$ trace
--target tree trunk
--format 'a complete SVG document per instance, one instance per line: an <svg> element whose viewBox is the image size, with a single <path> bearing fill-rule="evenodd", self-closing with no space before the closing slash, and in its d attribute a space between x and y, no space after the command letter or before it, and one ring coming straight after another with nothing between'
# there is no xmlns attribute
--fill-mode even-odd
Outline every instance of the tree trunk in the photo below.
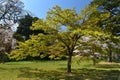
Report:
<svg viewBox="0 0 120 80"><path fill-rule="evenodd" d="M71 66L72 54L70 51L69 54L67 66L67 73L71 73Z"/></svg>
<svg viewBox="0 0 120 80"><path fill-rule="evenodd" d="M111 62L112 62L112 51L110 50L109 54L109 58L108 61Z"/></svg>
<svg viewBox="0 0 120 80"><path fill-rule="evenodd" d="M112 62L112 47L111 42L108 43L108 47L109 49L108 50L109 54L108 58L108 62ZM111 37L111 39L112 39L112 38Z"/></svg>
<svg viewBox="0 0 120 80"><path fill-rule="evenodd" d="M97 65L96 64L96 58L94 56L93 61L93 66Z"/></svg>

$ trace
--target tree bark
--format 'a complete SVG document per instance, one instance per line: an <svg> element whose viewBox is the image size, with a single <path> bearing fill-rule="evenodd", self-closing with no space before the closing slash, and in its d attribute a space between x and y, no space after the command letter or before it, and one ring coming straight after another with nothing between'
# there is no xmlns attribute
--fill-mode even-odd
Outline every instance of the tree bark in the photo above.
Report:
<svg viewBox="0 0 120 80"><path fill-rule="evenodd" d="M110 50L109 54L109 58L108 61L111 62L112 62L112 51Z"/></svg>
<svg viewBox="0 0 120 80"><path fill-rule="evenodd" d="M67 66L67 73L71 73L71 64L72 56L72 52L69 52L69 54Z"/></svg>
<svg viewBox="0 0 120 80"><path fill-rule="evenodd" d="M112 62L112 49L111 44L109 44L109 48L108 52L109 52L108 58L108 62Z"/></svg>

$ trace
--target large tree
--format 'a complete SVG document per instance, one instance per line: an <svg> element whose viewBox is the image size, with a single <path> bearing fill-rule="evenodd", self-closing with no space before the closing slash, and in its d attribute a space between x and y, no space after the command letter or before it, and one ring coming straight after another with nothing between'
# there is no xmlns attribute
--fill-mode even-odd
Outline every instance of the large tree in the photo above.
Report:
<svg viewBox="0 0 120 80"><path fill-rule="evenodd" d="M66 49L68 55L67 72L70 73L71 73L71 64L72 56L74 55L73 53L75 49L75 48L79 43L79 42L82 37L83 36L87 35L87 36L91 35L97 39L98 39L100 35L101 36L103 35L101 31L103 31L97 27L96 28L96 24L99 20L99 18L102 19L104 19L105 16L107 16L107 14L103 14L98 18L94 17L96 18L90 17L90 16L92 12L96 12L95 8L97 7L95 6L89 6L84 9L81 13L82 14L79 14L75 11L77 10L71 9L62 9L58 6L54 7L53 8L53 9L48 12L48 16L47 14L46 20L40 20L34 23L33 24L33 25L32 29L34 30L43 29L47 34L55 37L56 38L56 42L61 42L62 44ZM93 22L93 24L90 23Z"/></svg>
<svg viewBox="0 0 120 80"><path fill-rule="evenodd" d="M104 35L102 31L103 30L98 27L96 27L99 20L99 19L103 19L109 15L107 14L100 14L100 17L97 16L99 15L94 16L90 15L94 12L96 12L96 6L89 6L85 8L86 9L80 12L82 13L78 14L75 9L63 9L58 6L54 7L49 11L45 20L40 19L33 23L31 29L34 30L44 30L44 34L42 33L37 34L39 35L32 35L30 39L20 44L24 44L19 46L18 46L17 50L13 51L10 56L12 57L10 58L16 58L17 55L18 59L22 54L26 54L23 56L29 55L27 54L32 54L36 53L41 56L46 54L41 54L40 55L41 51L52 55L51 58L54 58L54 56L59 55L58 51L65 52L66 52L67 56L68 56L67 71L69 73L71 73L71 69L72 57L74 54L75 47L80 44L80 41L83 36L90 36L90 35L95 38L93 39L99 39L101 35L102 36ZM24 46L24 48L21 48L21 46ZM15 54L21 52L23 53L17 54ZM61 49L63 50L60 50Z"/></svg>

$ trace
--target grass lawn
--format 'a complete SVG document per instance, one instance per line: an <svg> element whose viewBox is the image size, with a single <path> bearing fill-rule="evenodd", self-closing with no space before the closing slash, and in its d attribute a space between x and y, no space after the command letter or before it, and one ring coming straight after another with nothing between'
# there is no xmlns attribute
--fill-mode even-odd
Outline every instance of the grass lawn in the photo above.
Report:
<svg viewBox="0 0 120 80"><path fill-rule="evenodd" d="M73 63L72 66L72 74L69 74L69 75L65 73L66 71L66 62L68 61L24 61L20 62L8 62L4 64L0 64L0 80L120 80L120 64L97 64L96 66L92 66L92 62L91 61L89 62L82 62L79 64Z"/></svg>

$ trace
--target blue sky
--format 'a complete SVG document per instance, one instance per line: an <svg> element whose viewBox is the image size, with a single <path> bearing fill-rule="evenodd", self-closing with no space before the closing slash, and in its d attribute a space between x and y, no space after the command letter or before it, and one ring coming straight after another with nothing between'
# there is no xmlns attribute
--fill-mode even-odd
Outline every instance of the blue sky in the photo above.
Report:
<svg viewBox="0 0 120 80"><path fill-rule="evenodd" d="M74 8L78 11L76 12L80 12L81 9L85 9L83 8L88 5L90 2L91 1L93 0L20 0L24 3L25 7L25 10L27 10L31 12L32 12L32 14L40 18L45 18L46 16L47 11L53 7L53 6L58 5L62 7L63 8Z"/></svg>

